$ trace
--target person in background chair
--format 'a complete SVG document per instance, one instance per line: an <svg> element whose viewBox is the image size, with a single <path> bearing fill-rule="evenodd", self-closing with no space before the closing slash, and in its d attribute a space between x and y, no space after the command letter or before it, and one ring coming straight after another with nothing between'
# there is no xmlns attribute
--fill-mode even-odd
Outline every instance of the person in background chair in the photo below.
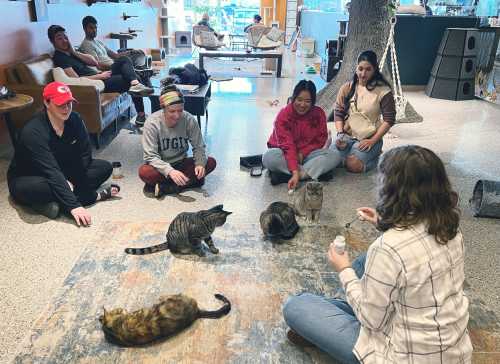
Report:
<svg viewBox="0 0 500 364"><path fill-rule="evenodd" d="M99 66L99 62L92 56L75 50L68 38L63 27L58 25L51 25L48 29L48 37L55 49L53 60L55 66L62 68L68 77L85 77L91 79L103 80L105 87L104 92L130 92L133 96L133 101L138 115L145 119L144 112L144 105L141 97L153 93L154 90L140 83L131 63L128 58L119 58L124 60L113 64L112 70L102 71L95 70Z"/></svg>
<svg viewBox="0 0 500 364"><path fill-rule="evenodd" d="M210 18L207 12L202 15L202 19L197 23L197 25L202 26L206 26L209 30L210 31L214 33L218 40L222 40L224 37L224 35L218 33L210 26L209 21Z"/></svg>
<svg viewBox="0 0 500 364"><path fill-rule="evenodd" d="M14 200L20 204L30 206L37 212L49 218L56 219L61 209L72 215L78 225L87 226L91 224L91 215L83 206L91 205L97 201L104 201L118 194L120 187L113 184L104 188L100 187L112 174L112 165L107 161L92 158L88 134L84 123L78 114L72 111L72 105L75 100L68 85L58 82L53 82L44 87L43 94L44 111L38 114L29 122L21 130L14 157L10 165L7 176L9 191Z"/></svg>
<svg viewBox="0 0 500 364"><path fill-rule="evenodd" d="M253 18L253 23L248 25L244 28L244 32L247 33L249 28L253 27L254 26L265 26L265 25L261 23L262 18L259 14L255 14Z"/></svg>

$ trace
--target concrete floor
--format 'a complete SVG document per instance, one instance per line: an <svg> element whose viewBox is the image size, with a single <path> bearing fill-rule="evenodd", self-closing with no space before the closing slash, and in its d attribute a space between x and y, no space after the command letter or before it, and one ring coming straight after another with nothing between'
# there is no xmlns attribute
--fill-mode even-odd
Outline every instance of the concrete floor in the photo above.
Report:
<svg viewBox="0 0 500 364"><path fill-rule="evenodd" d="M122 161L125 177L119 182L122 186L121 198L90 207L94 225L88 228L79 228L67 218L50 221L12 203L9 197L5 175L11 155L10 142L0 145L0 198L2 251L0 264L0 362L7 362L16 352L18 344L28 333L34 321L44 310L85 248L100 237L98 233L107 223L122 222L151 222L169 219L182 210L192 211L222 203L228 210L236 212L231 217L233 224L257 222L259 214L271 201L287 199L285 185L271 187L267 177L251 178L246 171L239 169L239 155L262 154L276 114L285 103L295 83L295 78L247 78L213 84L208 124L203 119L202 128L210 155L216 156L218 166L202 191L190 191L177 198L170 197L161 201L145 198L136 171L142 160L139 130L127 124L108 145L95 153L95 157ZM397 145L416 144L431 148L442 158L455 188L459 193L462 212L462 228L467 246L466 271L470 294L481 301L500 318L500 269L498 263L500 259L500 220L473 218L467 204L477 179L500 180L500 108L479 100L459 102L430 99L421 92L408 92L407 96L415 108L424 118L424 123L395 125L390 136L385 138L385 150ZM373 205L375 174L353 175L337 168L333 181L326 185L322 222L335 221L340 224L350 221L355 208L364 205ZM270 107L268 101L280 99L280 107Z"/></svg>

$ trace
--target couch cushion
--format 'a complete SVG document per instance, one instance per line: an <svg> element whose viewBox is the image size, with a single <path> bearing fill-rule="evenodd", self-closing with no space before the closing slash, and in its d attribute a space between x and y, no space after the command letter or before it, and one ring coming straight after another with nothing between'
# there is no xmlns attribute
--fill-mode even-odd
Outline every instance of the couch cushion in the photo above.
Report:
<svg viewBox="0 0 500 364"><path fill-rule="evenodd" d="M19 78L21 83L30 84L44 85L48 83L53 81L52 73L52 69L54 65L50 55L46 54L41 56L18 64L16 68L17 74Z"/></svg>

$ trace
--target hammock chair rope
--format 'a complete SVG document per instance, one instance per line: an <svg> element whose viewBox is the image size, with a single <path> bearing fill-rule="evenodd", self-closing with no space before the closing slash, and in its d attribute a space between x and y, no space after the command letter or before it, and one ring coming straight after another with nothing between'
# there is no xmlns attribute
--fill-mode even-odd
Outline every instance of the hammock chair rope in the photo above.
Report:
<svg viewBox="0 0 500 364"><path fill-rule="evenodd" d="M394 93L394 97L396 109L396 121L406 117L406 107L408 102L403 93L401 83L398 63L395 44L394 37L394 33L396 22L397 22L395 14L390 19L391 26L386 46L379 65L379 69L383 71L387 56L390 51L391 65L391 74ZM395 8L397 9L400 3L398 0L393 2Z"/></svg>

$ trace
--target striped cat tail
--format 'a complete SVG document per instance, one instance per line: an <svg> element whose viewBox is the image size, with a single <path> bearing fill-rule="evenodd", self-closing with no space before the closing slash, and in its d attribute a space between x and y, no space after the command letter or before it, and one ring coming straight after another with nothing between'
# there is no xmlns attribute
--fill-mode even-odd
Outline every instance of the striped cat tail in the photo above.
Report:
<svg viewBox="0 0 500 364"><path fill-rule="evenodd" d="M150 254L169 249L169 245L168 242L164 242L164 243L144 248L127 248L123 251L128 254L135 255L145 255Z"/></svg>
<svg viewBox="0 0 500 364"><path fill-rule="evenodd" d="M220 309L213 311L208 311L200 310L199 313L199 317L202 318L207 318L216 319L226 315L230 312L231 308L231 304L229 300L224 296L220 294L215 294L215 298L216 298L224 303L224 304Z"/></svg>

